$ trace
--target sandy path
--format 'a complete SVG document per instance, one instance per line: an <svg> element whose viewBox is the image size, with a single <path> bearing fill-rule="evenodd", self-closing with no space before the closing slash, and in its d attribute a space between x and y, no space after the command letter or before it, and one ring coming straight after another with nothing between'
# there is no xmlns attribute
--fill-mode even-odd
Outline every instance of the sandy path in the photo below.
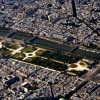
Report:
<svg viewBox="0 0 100 100"><path fill-rule="evenodd" d="M0 48L2 48L3 44L2 46L2 42L3 42L5 41L0 41Z"/></svg>
<svg viewBox="0 0 100 100"><path fill-rule="evenodd" d="M37 55L35 53L42 48L37 48L37 50L29 53L25 53L26 56L23 60L27 59L28 57L35 57ZM30 56L29 55L29 54L33 54Z"/></svg>
<svg viewBox="0 0 100 100"><path fill-rule="evenodd" d="M78 65L76 66L78 67L74 68L69 67L68 69L69 71L72 70L80 71L87 70L91 70L87 67L89 66L84 62L84 65L80 65L80 62L82 61L78 61L78 62L73 64ZM67 65L70 66L70 65L71 64Z"/></svg>
<svg viewBox="0 0 100 100"><path fill-rule="evenodd" d="M19 47L19 48L13 51L12 54L13 55L17 53L23 49L25 47Z"/></svg>

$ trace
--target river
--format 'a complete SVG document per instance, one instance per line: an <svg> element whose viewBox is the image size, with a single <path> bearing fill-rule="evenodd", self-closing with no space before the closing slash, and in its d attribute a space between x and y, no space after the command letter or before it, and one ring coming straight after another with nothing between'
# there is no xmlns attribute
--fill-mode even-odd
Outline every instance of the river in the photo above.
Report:
<svg viewBox="0 0 100 100"><path fill-rule="evenodd" d="M59 50L64 50L62 51L70 52L74 47L69 46L66 44L67 45L61 44L54 42L41 38L37 38L31 42L31 44L35 44L47 47L52 48ZM80 49L76 49L73 53L87 57L96 59L100 60L100 53L93 52ZM23 34L18 32L17 33L11 36L10 38L12 38L22 40L26 40L26 41L30 39L32 36L32 35L27 34ZM0 36L6 36L6 35L5 31L3 35L3 32L0 31Z"/></svg>

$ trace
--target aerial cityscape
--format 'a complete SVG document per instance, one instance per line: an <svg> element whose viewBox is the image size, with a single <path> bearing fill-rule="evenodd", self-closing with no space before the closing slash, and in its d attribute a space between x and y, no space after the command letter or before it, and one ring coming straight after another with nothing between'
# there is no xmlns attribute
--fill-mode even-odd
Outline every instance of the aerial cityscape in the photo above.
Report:
<svg viewBox="0 0 100 100"><path fill-rule="evenodd" d="M0 0L0 100L100 100L100 0Z"/></svg>

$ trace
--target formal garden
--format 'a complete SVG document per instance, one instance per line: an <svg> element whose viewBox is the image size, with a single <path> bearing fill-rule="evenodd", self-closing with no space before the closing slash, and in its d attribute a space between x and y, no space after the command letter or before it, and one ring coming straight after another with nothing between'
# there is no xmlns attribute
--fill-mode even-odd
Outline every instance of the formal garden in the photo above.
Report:
<svg viewBox="0 0 100 100"><path fill-rule="evenodd" d="M55 69L53 70L61 71L65 73L71 75L69 74L74 75L79 75L82 71L88 67L87 64L89 63L84 61L80 61L81 57L67 52L66 53L61 51L56 50L52 50L41 48L37 46L31 45L25 45L27 46L20 45L16 43L12 44L13 43L8 43L4 42L6 43L2 43L3 47L0 50L3 54L8 55L14 54L12 56L13 59L15 59L23 61L34 64L45 67L46 68ZM14 52L16 53L11 53Z"/></svg>
<svg viewBox="0 0 100 100"><path fill-rule="evenodd" d="M25 59L23 58L26 57L24 53L20 52L22 53L16 53L16 54L12 56L12 58L20 60L21 60Z"/></svg>
<svg viewBox="0 0 100 100"><path fill-rule="evenodd" d="M38 49L34 46L29 45L27 46L23 49L22 48L21 52L29 53L37 50Z"/></svg>
<svg viewBox="0 0 100 100"><path fill-rule="evenodd" d="M2 45L10 49L18 49L19 48L19 44L13 43L4 43L6 42L2 43Z"/></svg>
<svg viewBox="0 0 100 100"><path fill-rule="evenodd" d="M8 49L9 48L3 47L0 49L0 53L5 56L10 56L13 51Z"/></svg>

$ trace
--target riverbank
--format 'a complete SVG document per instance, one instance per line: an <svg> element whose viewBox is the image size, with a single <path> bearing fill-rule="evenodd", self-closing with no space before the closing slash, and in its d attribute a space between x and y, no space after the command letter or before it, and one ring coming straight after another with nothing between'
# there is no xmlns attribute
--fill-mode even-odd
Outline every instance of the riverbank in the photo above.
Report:
<svg viewBox="0 0 100 100"><path fill-rule="evenodd" d="M37 38L30 42L32 43L29 44L35 44L41 46L45 48L50 48L63 51L67 52L71 52L72 49L76 47L73 46L73 47L66 44L67 45L56 43L58 42L53 42L49 40L38 37L39 38ZM99 51L98 53L90 51L87 51L83 49L77 48L73 53L73 54L80 55L84 57L93 58L93 59L100 60L100 55ZM17 33L11 36L10 38L12 39L25 40L24 42L30 39L31 37L32 39L32 35L28 36L26 35L28 34L24 34L24 36L22 33L18 33L17 31ZM1 33L0 36L2 36ZM6 31L7 33L7 30Z"/></svg>

